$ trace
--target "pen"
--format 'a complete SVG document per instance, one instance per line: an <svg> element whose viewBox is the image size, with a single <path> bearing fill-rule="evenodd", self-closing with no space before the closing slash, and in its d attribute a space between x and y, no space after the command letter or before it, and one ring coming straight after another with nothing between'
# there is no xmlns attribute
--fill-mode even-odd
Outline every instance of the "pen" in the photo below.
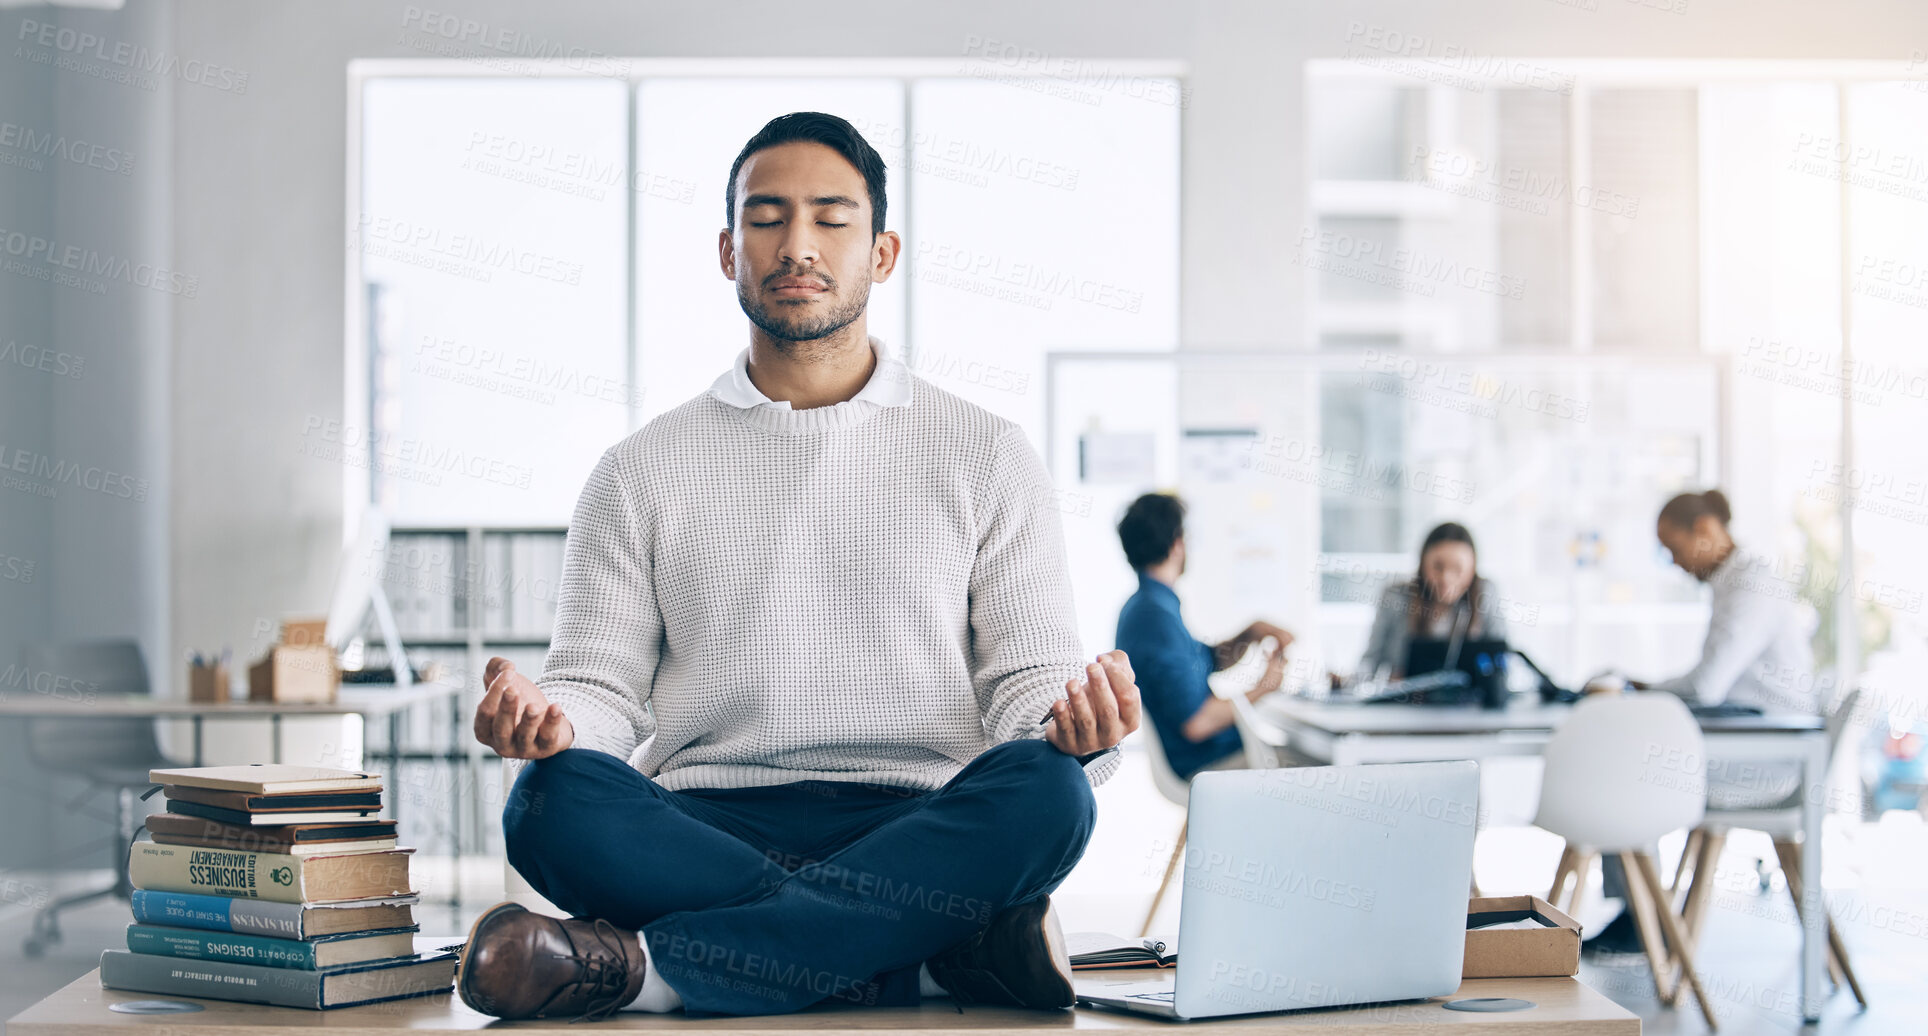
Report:
<svg viewBox="0 0 1928 1036"><path fill-rule="evenodd" d="M1049 726L1053 718L1048 709L1047 714L1037 725L1034 729L1040 731ZM1054 699L1054 705L1056 701L1068 701L1068 697L1061 699ZM1102 660L1098 664L1102 664Z"/></svg>

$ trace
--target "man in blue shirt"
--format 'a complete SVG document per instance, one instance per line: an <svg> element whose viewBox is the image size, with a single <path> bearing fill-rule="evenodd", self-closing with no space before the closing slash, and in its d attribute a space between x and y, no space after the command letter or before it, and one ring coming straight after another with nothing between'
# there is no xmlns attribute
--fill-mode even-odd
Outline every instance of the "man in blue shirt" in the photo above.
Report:
<svg viewBox="0 0 1928 1036"><path fill-rule="evenodd" d="M1255 622L1231 639L1213 646L1194 639L1184 624L1173 584L1185 569L1184 504L1171 494L1151 493L1132 502L1117 528L1127 559L1138 574L1139 587L1120 610L1115 645L1132 659L1143 708L1173 770L1183 779L1242 753L1242 741L1235 727L1232 702L1212 694L1206 677L1237 663L1251 646L1269 636L1277 641L1262 677L1246 695L1252 701L1279 688L1283 678L1286 647L1294 637L1271 623Z"/></svg>

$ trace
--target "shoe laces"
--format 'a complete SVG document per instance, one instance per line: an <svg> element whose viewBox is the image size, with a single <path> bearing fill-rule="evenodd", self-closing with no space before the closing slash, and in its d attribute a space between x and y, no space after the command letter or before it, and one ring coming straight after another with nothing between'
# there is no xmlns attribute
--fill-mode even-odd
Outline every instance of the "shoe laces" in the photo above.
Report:
<svg viewBox="0 0 1928 1036"><path fill-rule="evenodd" d="M592 997L582 1014L570 1022L604 1020L622 1006L622 993L627 987L630 969L626 950L615 926L605 919L598 918L591 929L603 947L610 951L610 955L594 956L572 954L565 958L576 962L579 970L573 984L587 988Z"/></svg>
<svg viewBox="0 0 1928 1036"><path fill-rule="evenodd" d="M976 998L963 990L964 981L956 980L947 984L940 972L951 973L956 970L941 964L936 968L931 968L932 976L946 991L952 1000L957 1013L962 1014L965 1005L975 1006L978 1002ZM942 958L966 957L980 948L990 928L988 923L945 952Z"/></svg>

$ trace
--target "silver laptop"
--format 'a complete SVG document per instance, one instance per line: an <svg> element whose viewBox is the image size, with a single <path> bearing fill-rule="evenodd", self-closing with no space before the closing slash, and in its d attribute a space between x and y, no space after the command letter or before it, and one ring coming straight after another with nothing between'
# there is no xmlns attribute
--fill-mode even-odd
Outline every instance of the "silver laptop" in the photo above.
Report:
<svg viewBox="0 0 1928 1036"><path fill-rule="evenodd" d="M1471 761L1201 772L1192 783L1175 979L1154 983L1080 978L1080 1001L1177 1020L1417 999L1452 994L1460 985L1478 803L1478 765Z"/></svg>

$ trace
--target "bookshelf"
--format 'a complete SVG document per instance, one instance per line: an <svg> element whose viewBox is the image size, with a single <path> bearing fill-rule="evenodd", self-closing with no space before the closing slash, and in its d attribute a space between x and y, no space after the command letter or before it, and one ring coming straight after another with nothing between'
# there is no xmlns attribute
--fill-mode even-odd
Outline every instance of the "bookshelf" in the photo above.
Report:
<svg viewBox="0 0 1928 1036"><path fill-rule="evenodd" d="M404 746L409 753L422 746L437 750L451 742L445 723L468 724L483 694L483 673L489 657L501 655L532 676L540 672L552 632L566 526L402 526L392 529L382 580L405 650L416 667L436 662L445 670L443 678L464 688L449 714L412 716L407 728L426 744ZM432 768L425 779L450 783L430 787L443 790L468 814L456 826L464 835L463 853L500 853L499 811L506 790L500 787L499 767L483 764L494 757L463 730L453 740L468 747L468 757L459 774L445 777ZM385 664L378 637L367 637L370 665Z"/></svg>

